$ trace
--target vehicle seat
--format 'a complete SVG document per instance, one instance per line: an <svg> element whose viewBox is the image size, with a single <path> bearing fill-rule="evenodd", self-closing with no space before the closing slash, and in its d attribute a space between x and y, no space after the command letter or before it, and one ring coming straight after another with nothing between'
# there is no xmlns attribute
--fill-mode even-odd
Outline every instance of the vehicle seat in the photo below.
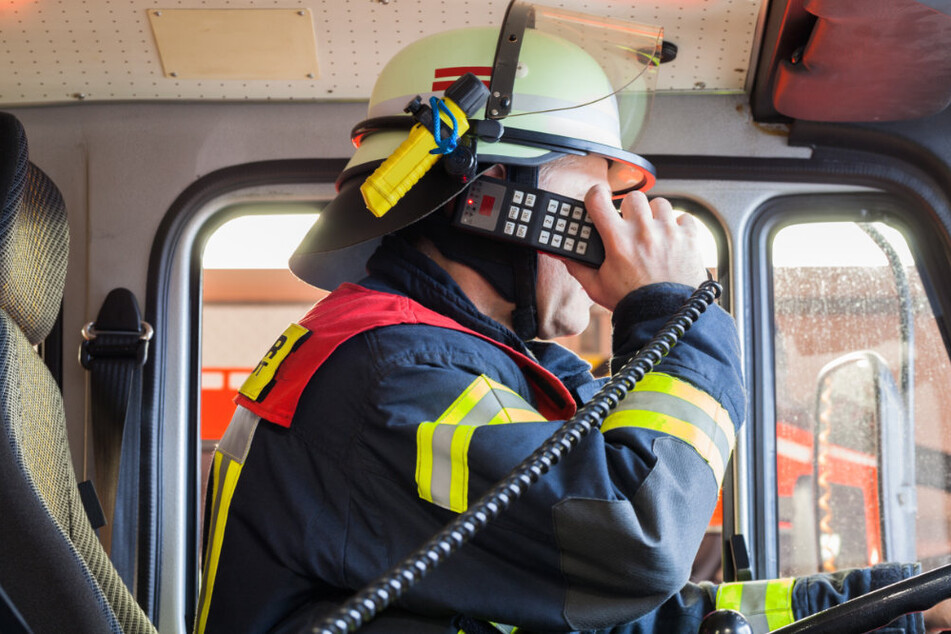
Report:
<svg viewBox="0 0 951 634"><path fill-rule="evenodd" d="M93 531L80 498L69 451L61 393L53 377L34 348L51 331L60 309L68 255L68 228L64 202L56 186L29 160L25 132L19 121L10 114L0 113L0 328L0 576L0 586L33 632L152 632L156 631L114 569Z"/></svg>

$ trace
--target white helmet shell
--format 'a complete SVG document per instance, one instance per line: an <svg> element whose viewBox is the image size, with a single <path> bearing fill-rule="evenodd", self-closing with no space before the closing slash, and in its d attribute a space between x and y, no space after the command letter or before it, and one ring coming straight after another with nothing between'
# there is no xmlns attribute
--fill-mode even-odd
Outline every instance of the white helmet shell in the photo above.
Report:
<svg viewBox="0 0 951 634"><path fill-rule="evenodd" d="M635 189L649 190L655 179L652 165L628 149L646 119L650 100L649 80L653 77L661 38L657 30L632 28L628 22L618 25L564 11L527 5L533 19L521 35L511 92L510 111L503 117L485 116L501 120L503 132L497 140L478 139L476 149L479 164L540 165L566 154L595 154L610 160L609 178L616 195ZM475 27L444 32L417 40L396 54L383 68L370 98L367 120L357 125L352 135L356 151L337 181L338 196L327 205L290 260L291 271L309 283L325 288L361 278L365 257L380 237L420 220L458 194L468 184L450 176L437 164L380 219L368 212L358 188L366 177L406 141L413 119L404 111L415 98L441 97L446 88L465 73L472 73L490 85L500 42L499 30L491 27ZM590 32L578 25L612 26L612 33ZM611 66L629 75L619 81L606 69ZM610 38L619 33L629 39L619 42ZM606 51L622 58L609 60ZM477 123L477 115L469 117L470 124Z"/></svg>

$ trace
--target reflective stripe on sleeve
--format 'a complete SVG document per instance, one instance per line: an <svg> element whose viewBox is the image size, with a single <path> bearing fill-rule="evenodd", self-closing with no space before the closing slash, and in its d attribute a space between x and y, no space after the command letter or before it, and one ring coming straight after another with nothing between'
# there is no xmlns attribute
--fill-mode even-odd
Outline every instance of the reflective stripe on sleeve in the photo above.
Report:
<svg viewBox="0 0 951 634"><path fill-rule="evenodd" d="M713 397L688 383L668 375L654 372L648 374L636 385L634 389L605 420L601 430L604 435L615 429L634 428L648 429L676 437L690 445L710 465L719 486L722 482L726 466L735 443L735 430L728 413Z"/></svg>
<svg viewBox="0 0 951 634"><path fill-rule="evenodd" d="M792 592L795 581L793 577L772 580L728 583L722 584L717 588L716 609L726 609L737 610L746 616L756 634L769 632L794 622L792 606Z"/></svg>
<svg viewBox="0 0 951 634"><path fill-rule="evenodd" d="M199 634L205 630L216 573L221 551L228 513L233 495L256 428L260 419L255 414L238 405L231 422L215 453L211 475L212 481L212 496L210 522L211 533L208 542L208 550L205 554L205 559L199 601L199 615L195 630Z"/></svg>
<svg viewBox="0 0 951 634"><path fill-rule="evenodd" d="M477 427L484 425L532 422L541 422L547 420L514 391L484 375L480 375L465 389L436 421L420 423L417 433L416 481L420 498L456 512L461 512L467 509L469 471L467 457L472 437Z"/></svg>

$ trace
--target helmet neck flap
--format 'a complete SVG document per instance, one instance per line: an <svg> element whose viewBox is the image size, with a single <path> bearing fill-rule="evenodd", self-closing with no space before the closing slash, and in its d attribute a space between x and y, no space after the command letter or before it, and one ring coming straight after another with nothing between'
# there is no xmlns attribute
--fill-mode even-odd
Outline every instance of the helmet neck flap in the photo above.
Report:
<svg viewBox="0 0 951 634"><path fill-rule="evenodd" d="M536 338L538 329L536 291L537 267L537 254L534 250L476 235L451 226L449 218L444 213L434 213L399 232L409 239L421 236L429 239L445 258L471 267L484 279L506 300L515 304L512 314L512 329L522 341ZM539 168L530 166L511 166L506 169L505 179L516 184L537 187Z"/></svg>

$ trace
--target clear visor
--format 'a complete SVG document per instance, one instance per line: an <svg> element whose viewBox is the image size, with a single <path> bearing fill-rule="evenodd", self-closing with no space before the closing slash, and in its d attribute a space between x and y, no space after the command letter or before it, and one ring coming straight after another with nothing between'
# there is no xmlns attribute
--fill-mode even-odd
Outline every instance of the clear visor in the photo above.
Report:
<svg viewBox="0 0 951 634"><path fill-rule="evenodd" d="M648 115L660 59L663 34L662 27L646 25L623 19L597 16L518 0L513 0L508 8L498 44L492 78L492 93L486 111L487 118L504 119L504 126L521 127L522 120L544 113L546 120L564 119L564 135L586 138L626 150L634 148ZM551 77L533 76L533 69L546 65L544 56L550 54L551 42L559 42L562 48L573 49L557 59L569 58L573 69L561 68ZM539 85L540 81L560 86L568 98L561 100L543 97L553 94L553 85ZM573 127L588 126L588 133L579 135ZM510 99L507 114L504 98L508 95ZM566 86L565 77L572 78Z"/></svg>

